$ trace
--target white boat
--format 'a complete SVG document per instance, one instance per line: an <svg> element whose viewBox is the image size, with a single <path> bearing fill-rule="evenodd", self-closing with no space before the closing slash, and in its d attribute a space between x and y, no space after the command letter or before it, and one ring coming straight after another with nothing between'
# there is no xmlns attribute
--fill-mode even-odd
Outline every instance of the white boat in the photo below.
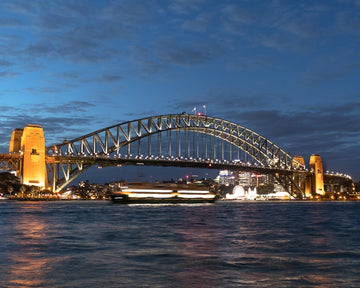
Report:
<svg viewBox="0 0 360 288"><path fill-rule="evenodd" d="M142 183L134 183L127 186L122 187L121 190L114 192L111 196L112 201L115 203L131 204L132 203L205 203L213 203L216 199L216 195L198 185L175 184Z"/></svg>
<svg viewBox="0 0 360 288"><path fill-rule="evenodd" d="M2 195L4 194L0 194L0 201L4 200L8 200L8 198L4 196Z"/></svg>

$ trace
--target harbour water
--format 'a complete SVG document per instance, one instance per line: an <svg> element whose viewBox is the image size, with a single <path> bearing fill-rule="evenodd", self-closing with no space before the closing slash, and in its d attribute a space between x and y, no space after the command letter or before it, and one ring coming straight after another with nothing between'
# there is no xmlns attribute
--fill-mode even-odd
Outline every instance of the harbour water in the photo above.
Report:
<svg viewBox="0 0 360 288"><path fill-rule="evenodd" d="M65 201L41 202L1 201L0 206L0 287L360 287L360 235L360 202L256 202L229 202L219 201L214 204L192 205L119 205L106 201Z"/></svg>

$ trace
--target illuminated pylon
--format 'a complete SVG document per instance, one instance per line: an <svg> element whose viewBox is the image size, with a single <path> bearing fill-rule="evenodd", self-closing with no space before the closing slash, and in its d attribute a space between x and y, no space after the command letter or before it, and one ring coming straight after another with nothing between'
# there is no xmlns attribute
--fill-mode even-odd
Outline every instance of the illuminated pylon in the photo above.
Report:
<svg viewBox="0 0 360 288"><path fill-rule="evenodd" d="M311 178L309 176L306 182L306 194L311 192L316 194L323 195L325 194L324 186L323 169L322 161L320 156L315 154L312 154L310 158L309 166L311 174Z"/></svg>
<svg viewBox="0 0 360 288"><path fill-rule="evenodd" d="M23 134L23 129L21 129L17 128L13 130L10 142L9 148L9 152L10 154L15 153L20 153L21 147L21 138Z"/></svg>
<svg viewBox="0 0 360 288"><path fill-rule="evenodd" d="M45 140L43 130L40 125L35 125L29 124L23 129L16 129L12 132L12 136L10 141L9 152L12 153L21 153L21 159L17 174L20 178L21 183L27 185L33 185L44 189L48 186L46 169L45 156Z"/></svg>

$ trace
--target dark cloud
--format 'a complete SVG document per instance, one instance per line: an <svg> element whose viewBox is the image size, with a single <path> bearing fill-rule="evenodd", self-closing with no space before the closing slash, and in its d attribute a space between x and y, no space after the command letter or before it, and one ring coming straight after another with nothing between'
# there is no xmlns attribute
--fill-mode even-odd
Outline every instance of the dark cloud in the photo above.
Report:
<svg viewBox="0 0 360 288"><path fill-rule="evenodd" d="M64 115L68 114L72 115L73 114L84 113L85 115L88 111L88 109L97 106L94 104L86 101L82 101L74 100L75 101L70 101L66 103L62 104L58 103L54 103L54 105L43 105L42 108L43 112L47 114L54 114L59 111L59 105L61 108L61 114L65 114ZM28 110L26 110L30 112L33 109L37 109L34 107Z"/></svg>
<svg viewBox="0 0 360 288"><path fill-rule="evenodd" d="M262 17L259 11L254 12L249 6L243 3L243 5L230 4L223 7L221 10L222 15L228 25L234 27L232 28L240 27L243 25L247 25L257 23L259 23L259 21ZM236 35L236 32L232 32L235 33Z"/></svg>
<svg viewBox="0 0 360 288"><path fill-rule="evenodd" d="M212 13L201 13L197 15L192 19L185 19L181 26L184 29L193 31L198 32L204 32L210 28L210 23L213 17Z"/></svg>
<svg viewBox="0 0 360 288"><path fill-rule="evenodd" d="M179 14L188 14L192 12L197 11L202 8L202 4L206 3L205 2L205 0L173 0L170 2L169 9Z"/></svg>
<svg viewBox="0 0 360 288"><path fill-rule="evenodd" d="M45 30L47 29L50 30L59 30L67 27L69 22L74 20L68 15L70 14L60 14L61 11L57 10L58 11L50 11L47 13L39 13L40 17L36 18L35 20L36 26L40 27ZM51 31L55 34L57 32Z"/></svg>
<svg viewBox="0 0 360 288"><path fill-rule="evenodd" d="M110 72L102 74L98 73L94 76L84 75L83 73L73 71L75 72L68 72L56 74L53 75L53 77L59 79L59 78L64 80L68 82L57 84L60 85L68 85L70 80L73 84L74 82L71 81L75 81L75 83L79 83L76 85L72 84L71 88L79 87L77 86L81 83L97 83L99 84L114 83L118 82L124 79L124 77L115 72L114 74Z"/></svg>
<svg viewBox="0 0 360 288"><path fill-rule="evenodd" d="M221 55L221 51L212 45L205 43L198 42L185 45L172 41L164 40L166 41L161 41L156 44L157 49L158 53L158 57L166 63L177 65L186 66L192 66L202 64L212 60L220 55Z"/></svg>
<svg viewBox="0 0 360 288"><path fill-rule="evenodd" d="M131 52L135 63L139 66L141 71L145 74L152 74L158 72L160 72L169 67L176 66L190 67L205 64L221 56L222 52L220 48L213 45L209 45L209 43L195 41L191 43L180 43L172 39L163 39L152 44L149 48L139 47L131 47Z"/></svg>
<svg viewBox="0 0 360 288"><path fill-rule="evenodd" d="M248 70L257 69L261 68L268 67L274 64L274 60L270 58L261 57L257 58L249 57L250 58L242 57L237 57L239 58L232 59L229 61L228 68L231 70Z"/></svg>
<svg viewBox="0 0 360 288"><path fill-rule="evenodd" d="M40 57L49 56L54 53L55 53L56 50L53 48L55 48L52 42L48 43L49 42L45 41L41 43L39 42L33 44L29 44L29 45L24 51L26 55L31 55L31 57Z"/></svg>
<svg viewBox="0 0 360 288"><path fill-rule="evenodd" d="M24 31L28 31L32 39L30 42L27 38L23 38L21 42L11 44L11 49L6 49L6 56L15 57L20 54L22 59L30 63L34 63L44 57L54 60L59 59L64 59L71 61L94 63L101 61L107 61L117 56L118 46L114 44L107 47L103 45L105 40L125 40L132 36L136 30L146 24L149 25L149 13L145 3L134 1L110 2L106 5L101 4L97 5L90 1L85 6L84 3L75 3L59 1L55 1L45 4L41 1L32 1L32 5L28 5L20 2L10 3L6 2L2 4L3 8L14 14L14 19L20 19L27 24L23 26Z"/></svg>
<svg viewBox="0 0 360 288"><path fill-rule="evenodd" d="M133 46L129 49L133 61L139 68L142 73L142 74L149 75L163 71L166 67L165 63L163 63L153 54L151 49L147 49L143 47L135 46L137 47Z"/></svg>
<svg viewBox="0 0 360 288"><path fill-rule="evenodd" d="M7 77L11 77L19 75L19 73L10 71L0 71L0 79L3 78Z"/></svg>
<svg viewBox="0 0 360 288"><path fill-rule="evenodd" d="M105 75L101 75L98 80L100 81L98 82L104 83L108 83L117 82L123 79L123 77L119 75L113 74L103 74Z"/></svg>
<svg viewBox="0 0 360 288"><path fill-rule="evenodd" d="M329 5L320 1L314 1L311 3L295 3L287 1L271 1L254 4L250 1L246 1L240 5L231 4L220 5L219 31L229 37L236 37L248 45L258 47L267 47L281 52L290 50L297 52L322 49L322 45L332 45L329 41L334 37L348 35L359 35L359 30L360 20L358 9L354 7L339 5Z"/></svg>
<svg viewBox="0 0 360 288"><path fill-rule="evenodd" d="M310 38L323 37L328 35L333 29L333 22L334 12L328 9L330 8L315 1L312 3L306 3L282 5L281 4L270 6L270 7L274 12L273 17L269 17L269 22L272 28L287 33L292 36L306 40Z"/></svg>
<svg viewBox="0 0 360 288"><path fill-rule="evenodd" d="M24 24L23 23L21 20L12 18L0 18L0 27L5 28L15 28L20 26Z"/></svg>
<svg viewBox="0 0 360 288"><path fill-rule="evenodd" d="M360 15L359 8L355 9L353 9L349 11L341 11L341 10L336 14L335 21L336 25L335 26L335 32L339 34L340 35L344 35L342 34L349 35L360 36Z"/></svg>
<svg viewBox="0 0 360 288"><path fill-rule="evenodd" d="M77 81L80 80L81 76L80 72L75 72L77 71L72 72L70 71L66 71L68 72L64 72L53 75L57 78L60 78L68 80L73 80Z"/></svg>
<svg viewBox="0 0 360 288"><path fill-rule="evenodd" d="M58 94L63 92L64 91L64 87L46 86L42 86L44 87L31 87L23 88L24 90L32 94L32 95L45 94Z"/></svg>
<svg viewBox="0 0 360 288"><path fill-rule="evenodd" d="M27 15L33 13L34 11L34 4L35 6L40 2L36 0L35 0L30 3L31 2L25 1L27 2L16 0L12 1L2 1L1 5L3 8L5 10L9 12L23 15Z"/></svg>
<svg viewBox="0 0 360 288"><path fill-rule="evenodd" d="M304 73L304 83L308 85L315 85L330 81L336 80L342 78L347 75L352 74L356 72L360 73L360 58L357 52L347 51L342 51L337 53L324 55L317 57Z"/></svg>
<svg viewBox="0 0 360 288"><path fill-rule="evenodd" d="M47 146L58 143L65 139L69 140L80 136L98 129L98 126L91 127L96 120L88 110L96 106L94 104L83 101L71 101L63 104L54 103L54 105L48 104L43 104L40 109L35 105L29 105L23 109L16 108L5 106L1 108L4 114L0 118L1 131L0 140L0 147L2 153L7 151L12 131L16 128L23 128L28 124L34 124L41 125L44 131Z"/></svg>

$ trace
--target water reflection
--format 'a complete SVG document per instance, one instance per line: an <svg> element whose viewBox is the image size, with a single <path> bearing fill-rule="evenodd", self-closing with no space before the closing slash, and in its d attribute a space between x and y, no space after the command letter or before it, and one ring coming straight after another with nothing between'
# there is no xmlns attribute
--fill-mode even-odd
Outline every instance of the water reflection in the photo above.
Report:
<svg viewBox="0 0 360 288"><path fill-rule="evenodd" d="M216 268L217 258L218 236L214 228L214 215L215 207L211 206L204 206L196 210L199 213L194 213L193 209L189 210L182 214L181 220L170 232L176 236L175 240L178 240L179 253L182 257L182 261L178 263L178 271L175 271L174 276L177 287L221 287L217 273L217 266Z"/></svg>
<svg viewBox="0 0 360 288"><path fill-rule="evenodd" d="M45 222L43 215L44 210L43 205L36 203L30 203L20 207L16 214L13 215L12 223L13 235L17 237L13 240L16 241L15 246L15 250L11 252L8 258L7 277L10 285L24 287L41 287L46 273L48 273L52 270L52 266L46 253L48 242L48 237L47 232L49 229L49 224Z"/></svg>

